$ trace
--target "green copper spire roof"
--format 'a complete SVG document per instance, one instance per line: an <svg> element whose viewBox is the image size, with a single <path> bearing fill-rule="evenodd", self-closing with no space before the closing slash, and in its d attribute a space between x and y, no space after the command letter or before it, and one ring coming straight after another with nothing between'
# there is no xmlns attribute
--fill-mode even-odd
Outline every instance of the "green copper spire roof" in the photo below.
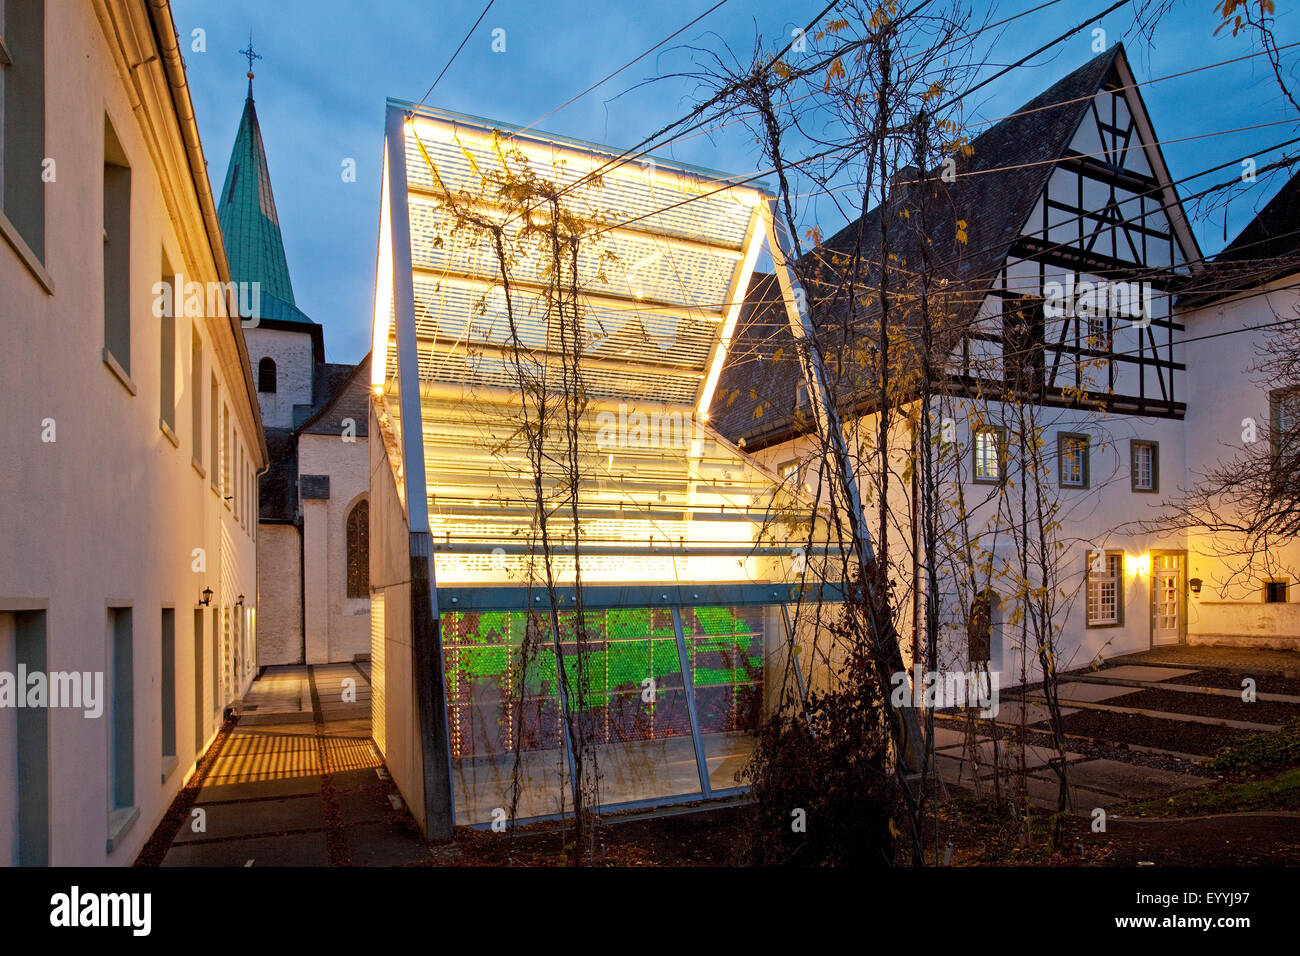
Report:
<svg viewBox="0 0 1300 956"><path fill-rule="evenodd" d="M239 283L258 283L260 287L260 318L307 322L312 321L296 307L262 139L252 94L252 74L250 70L248 93L232 152L218 209L218 214L232 279Z"/></svg>

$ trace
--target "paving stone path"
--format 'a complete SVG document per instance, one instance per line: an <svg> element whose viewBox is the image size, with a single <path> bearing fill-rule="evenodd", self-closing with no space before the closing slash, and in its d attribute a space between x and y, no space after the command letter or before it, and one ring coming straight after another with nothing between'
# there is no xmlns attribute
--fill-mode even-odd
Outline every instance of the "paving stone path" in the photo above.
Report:
<svg viewBox="0 0 1300 956"><path fill-rule="evenodd" d="M1173 689L1185 694L1190 704L1199 695L1234 695L1240 692L1197 686L1195 674L1202 669L1238 669L1284 676L1300 673L1300 655L1293 652L1233 648L1181 647L1125 656L1098 670L1065 675L1058 689L1064 717L1083 710L1100 710L1151 717L1190 724L1214 724L1246 731L1273 729L1273 724L1206 717L1180 710L1142 708L1142 691L1152 688ZM1068 752L1065 756L1072 811L1080 813L1209 785L1211 778ZM994 746L991 737L980 735L969 741L960 720L939 721L935 731L936 766L944 783L961 790L989 793L994 775ZM1050 748L1026 745L1023 758L1030 800L1045 807L1056 805L1058 782L1048 761L1056 755ZM1049 714L1041 694L1030 691L1026 695L1004 694L995 723L1044 731ZM1020 768L1020 749L1000 744L996 763L1003 773ZM1300 698L1272 693L1266 697L1281 703L1300 703ZM1125 744L1128 749L1187 757L1182 754ZM1126 697L1126 705L1106 703L1117 697Z"/></svg>
<svg viewBox="0 0 1300 956"><path fill-rule="evenodd" d="M370 694L367 665L333 664L316 666L267 668L243 700L239 720L220 744L187 819L180 825L162 862L163 866L240 866L404 865L430 862L430 851L397 794L371 739Z"/></svg>

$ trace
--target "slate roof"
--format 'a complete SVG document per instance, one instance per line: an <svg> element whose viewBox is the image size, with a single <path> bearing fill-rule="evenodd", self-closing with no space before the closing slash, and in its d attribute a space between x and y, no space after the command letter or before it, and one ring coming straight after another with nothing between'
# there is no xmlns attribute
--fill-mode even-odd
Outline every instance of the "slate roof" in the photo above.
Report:
<svg viewBox="0 0 1300 956"><path fill-rule="evenodd" d="M311 323L310 319L296 307L262 139L253 98L251 80L234 144L218 209L218 217L232 278L236 283L260 283L260 319Z"/></svg>
<svg viewBox="0 0 1300 956"><path fill-rule="evenodd" d="M952 184L943 183L934 170L924 183L898 184L888 204L890 255L897 256L893 282L906 283L906 269L916 270L927 242L934 276L947 281L945 293L953 296L955 327L971 321L1002 264L1090 104L1124 52L1118 44L1059 81L971 142L971 154L955 156L958 176ZM773 275L754 274L711 408L710 421L723 435L752 449L784 440L806 429L796 409L796 386L802 380L782 300ZM882 212L879 205L812 251L799 264L809 272L828 268L831 255L853 249L856 231L863 229L860 292L867 292L878 282ZM859 318L856 328L845 320L845 306L833 304L816 310L828 363L836 353L863 348L862 328L870 324L871 313ZM927 206L928 236L922 236L915 210L920 188L934 191ZM840 394L840 404L861 405L856 396ZM958 242L958 222L965 222L966 242Z"/></svg>
<svg viewBox="0 0 1300 956"><path fill-rule="evenodd" d="M265 431L269 458L268 471L259 478L259 521L269 522L280 521L293 521L297 514L297 435L289 429L267 427Z"/></svg>
<svg viewBox="0 0 1300 956"><path fill-rule="evenodd" d="M328 397L318 406L313 414L299 429L299 434L340 435L343 430L343 420L349 418L354 421L356 437L368 436L370 373L370 356L368 355L356 366L340 365L327 366L331 370Z"/></svg>
<svg viewBox="0 0 1300 956"><path fill-rule="evenodd" d="M1241 232L1211 262L1195 289L1179 297L1179 307L1198 307L1300 272L1300 173L1296 173Z"/></svg>
<svg viewBox="0 0 1300 956"><path fill-rule="evenodd" d="M370 356L366 356L358 365L316 363L313 381L313 404L304 410L302 424L292 429L266 428L270 468L260 479L259 521L295 521L298 511L298 439L303 434L342 435L344 418L352 418L355 424L355 434L360 440L368 437Z"/></svg>

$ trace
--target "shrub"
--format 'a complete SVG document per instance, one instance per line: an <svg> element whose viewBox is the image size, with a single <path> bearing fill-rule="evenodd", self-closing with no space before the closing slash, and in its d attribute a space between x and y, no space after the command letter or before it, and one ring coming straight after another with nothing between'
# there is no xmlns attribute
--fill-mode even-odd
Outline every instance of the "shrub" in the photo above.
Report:
<svg viewBox="0 0 1300 956"><path fill-rule="evenodd" d="M894 820L905 819L896 809L897 790L888 772L889 739L885 723L884 705L865 654L851 655L833 692L810 693L802 713L792 706L775 713L761 728L758 743L742 774L750 781L755 802L744 862L758 866L785 865L891 865L894 859ZM802 832L795 827L802 810Z"/></svg>
<svg viewBox="0 0 1300 956"><path fill-rule="evenodd" d="M1278 730L1251 735L1221 749L1205 764L1208 768L1220 772L1249 773L1278 770L1300 765L1300 718L1293 718Z"/></svg>

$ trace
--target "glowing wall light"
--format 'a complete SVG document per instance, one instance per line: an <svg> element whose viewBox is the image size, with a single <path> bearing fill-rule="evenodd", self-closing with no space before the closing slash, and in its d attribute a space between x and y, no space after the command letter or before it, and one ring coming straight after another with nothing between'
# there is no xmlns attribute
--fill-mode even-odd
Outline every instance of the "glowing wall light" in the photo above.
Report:
<svg viewBox="0 0 1300 956"><path fill-rule="evenodd" d="M1132 575L1141 576L1150 572L1151 562L1150 554L1132 555L1125 553L1124 560L1125 569L1127 574Z"/></svg>

